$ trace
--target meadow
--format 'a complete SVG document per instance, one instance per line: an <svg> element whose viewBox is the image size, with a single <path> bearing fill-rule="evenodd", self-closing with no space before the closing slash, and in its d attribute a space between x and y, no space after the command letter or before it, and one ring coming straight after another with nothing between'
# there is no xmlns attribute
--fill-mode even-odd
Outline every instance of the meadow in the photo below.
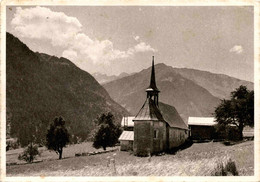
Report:
<svg viewBox="0 0 260 182"><path fill-rule="evenodd" d="M230 146L226 146L219 142L199 143L195 143L190 147L173 154L165 154L160 156L144 157L136 157L130 152L118 151L120 147L108 148L108 150L118 149L115 151L96 155L75 157L75 153L94 152L96 149L92 148L91 143L85 143L68 146L64 151L64 159L58 161L58 155L54 152L48 152L45 148L41 148L42 154L37 161L31 164L26 164L17 160L17 158L21 149L9 151L7 153L7 176L210 176L218 164L221 162L225 163L229 159L235 162L239 176L247 176L254 175L254 141L248 141ZM14 163L18 163L14 165L10 165L10 163Z"/></svg>

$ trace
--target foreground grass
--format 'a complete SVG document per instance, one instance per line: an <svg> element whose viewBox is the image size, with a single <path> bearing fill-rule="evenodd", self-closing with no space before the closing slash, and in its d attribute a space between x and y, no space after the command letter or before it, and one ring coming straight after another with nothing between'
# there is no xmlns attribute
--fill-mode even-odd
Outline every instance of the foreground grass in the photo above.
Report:
<svg viewBox="0 0 260 182"><path fill-rule="evenodd" d="M92 156L85 156L69 158L61 160L52 160L29 164L7 166L7 176L110 176L114 175L133 176L137 175L140 176L209 176L220 161L225 162L230 158L236 163L239 175L254 175L254 148L253 141L246 142L231 146L225 146L220 143L194 143L191 147L179 152L174 155L153 156L150 158L143 158L134 156L128 152L123 152L117 151L117 152L101 154ZM109 159L115 159L115 165L112 163L108 164Z"/></svg>
<svg viewBox="0 0 260 182"><path fill-rule="evenodd" d="M78 153L87 153L96 151L103 151L103 149L96 149L92 147L92 143L90 142L83 142L85 143L70 145L67 147L63 148L63 158L68 158L75 157L75 154ZM7 165L12 164L24 164L27 162L19 160L18 159L19 154L23 152L23 148L20 148L18 149L7 151L6 156ZM54 160L58 159L58 154L53 151L50 151L48 150L44 147L40 147L39 150L41 154L35 161L35 162L39 162L49 160ZM107 150L110 150L120 148L118 147L108 147Z"/></svg>

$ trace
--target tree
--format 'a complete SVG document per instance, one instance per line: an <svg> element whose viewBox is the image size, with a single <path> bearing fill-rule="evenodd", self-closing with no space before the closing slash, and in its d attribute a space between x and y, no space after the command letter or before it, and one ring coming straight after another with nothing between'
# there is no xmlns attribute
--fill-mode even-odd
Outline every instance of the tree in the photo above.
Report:
<svg viewBox="0 0 260 182"><path fill-rule="evenodd" d="M68 131L65 126L65 122L63 118L61 117L56 117L53 122L53 124L52 122L48 131L47 130L46 141L46 145L49 150L54 150L58 155L59 153L59 159L62 159L62 155L63 149L69 141L70 136Z"/></svg>
<svg viewBox="0 0 260 182"><path fill-rule="evenodd" d="M106 149L106 147L110 147L115 146L115 145L118 141L118 139L122 131L119 125L115 124L113 114L109 112L110 113L104 114L103 114L97 119L96 124L97 122L97 127L95 132L94 134L94 138L93 147L98 148L102 147L105 151Z"/></svg>
<svg viewBox="0 0 260 182"><path fill-rule="evenodd" d="M239 139L242 140L243 138L243 130L245 126L254 126L254 91L249 91L246 86L241 85L241 86L231 93L231 99L229 100L221 100L221 102L219 106L215 109L215 114L216 122L217 120L219 126L223 126L232 125L236 126L239 132Z"/></svg>
<svg viewBox="0 0 260 182"><path fill-rule="evenodd" d="M38 147L37 145L33 145L31 142L27 147L27 148L24 149L23 153L18 156L18 159L21 160L25 160L25 161L30 163L34 161L33 160L37 157L35 156L40 155L39 150L38 152Z"/></svg>

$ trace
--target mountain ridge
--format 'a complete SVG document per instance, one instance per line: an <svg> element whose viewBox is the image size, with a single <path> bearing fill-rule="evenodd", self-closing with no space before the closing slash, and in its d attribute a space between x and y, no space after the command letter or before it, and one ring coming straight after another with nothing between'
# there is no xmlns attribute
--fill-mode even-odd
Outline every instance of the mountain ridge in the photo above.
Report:
<svg viewBox="0 0 260 182"><path fill-rule="evenodd" d="M214 109L220 101L220 99L228 98L231 92L242 83L248 83L252 89L253 83L245 81L225 75L220 74L221 79L220 80L214 80L215 76L218 79L219 75L207 71L203 71L204 79L209 78L210 81L204 82L200 81L201 79L199 75L200 71L193 69L196 71L190 75L187 73L193 71L185 68L183 72L183 68L174 68L163 63L159 63L155 65L156 78L157 86L161 91L159 95L159 100L164 103L175 107L186 123L189 116L213 116ZM109 82L103 85L113 99L123 106L133 115L137 112L137 108L140 108L142 102L139 100L143 100L146 98L145 93L145 89L149 86L150 80L150 74L151 66L135 74ZM223 79L225 84L227 78L232 79L227 83L233 87L227 88L222 85ZM235 83L231 84L232 80Z"/></svg>
<svg viewBox="0 0 260 182"><path fill-rule="evenodd" d="M155 66L155 72L156 78L157 88L161 91L159 95L159 101L164 103L175 107L185 122L187 123L188 116L199 116L210 115L213 111L212 107L220 100L213 96L205 89L196 84L190 80L183 77L179 74L174 71L172 71L172 67L166 67L162 65L164 64L160 64ZM136 113L143 103L146 97L145 89L149 86L150 80L150 75L151 67L142 70L138 73L113 81L103 85L108 92L112 98L128 110L132 114ZM210 103L203 103L203 97L210 101ZM189 90L193 89L195 94L189 94ZM203 105L200 108L196 107L197 104ZM194 95L201 95L199 97ZM203 93L202 95L199 93Z"/></svg>
<svg viewBox="0 0 260 182"><path fill-rule="evenodd" d="M108 93L95 79L92 75L80 69L73 63L67 59L62 57L60 58L42 53L36 53L32 51L22 42L11 34L7 32L6 37L6 95L7 117L7 125L9 129L8 133L12 137L17 137L21 144L26 145L31 139L32 135L36 136L36 141L41 144L44 139L46 132L50 122L57 116L64 117L71 132L74 138L79 138L83 140L89 137L94 126L94 120L101 114L105 112L113 112L116 122L119 123L123 115L128 115L128 112L111 98Z"/></svg>

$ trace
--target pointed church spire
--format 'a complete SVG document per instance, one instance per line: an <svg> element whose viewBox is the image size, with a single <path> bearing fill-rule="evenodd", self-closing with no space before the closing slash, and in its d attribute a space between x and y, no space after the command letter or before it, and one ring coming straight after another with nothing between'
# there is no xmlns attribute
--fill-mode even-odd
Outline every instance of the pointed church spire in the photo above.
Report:
<svg viewBox="0 0 260 182"><path fill-rule="evenodd" d="M156 85L155 75L154 60L154 56L151 58L153 58L152 61L152 68L151 72L150 85L146 90L147 94L147 98L148 98L152 99L157 106L158 107L159 107L158 104L159 103L158 100L158 93L160 92Z"/></svg>
<svg viewBox="0 0 260 182"><path fill-rule="evenodd" d="M152 68L151 72L150 85L148 88L149 90L158 91L159 91L156 85L155 75L154 62L154 56L152 56Z"/></svg>

